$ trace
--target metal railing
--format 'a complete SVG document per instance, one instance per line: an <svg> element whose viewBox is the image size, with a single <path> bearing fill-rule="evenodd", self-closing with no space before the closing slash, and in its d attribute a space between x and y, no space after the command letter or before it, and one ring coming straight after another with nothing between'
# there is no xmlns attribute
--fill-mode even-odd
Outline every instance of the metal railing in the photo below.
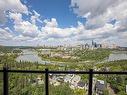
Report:
<svg viewBox="0 0 127 95"><path fill-rule="evenodd" d="M91 69L88 71L49 71L48 69L42 70L44 71L36 70L10 70L5 67L4 66L3 70L0 70L1 73L2 71L3 75L3 95L9 95L8 90L8 85L9 87L8 80L8 73L41 73L45 74L45 95L49 95L49 74L88 74L89 76L89 82L88 95L92 95L92 91L93 81L93 75L96 74L111 74L126 75L127 73L127 71L123 72L121 71L115 72L111 71L105 72L97 71L93 71L93 69Z"/></svg>

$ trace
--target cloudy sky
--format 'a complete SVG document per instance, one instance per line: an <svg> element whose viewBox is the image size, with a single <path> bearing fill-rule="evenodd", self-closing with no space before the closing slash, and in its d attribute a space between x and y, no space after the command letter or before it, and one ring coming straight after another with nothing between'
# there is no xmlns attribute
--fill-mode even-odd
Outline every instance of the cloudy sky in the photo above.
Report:
<svg viewBox="0 0 127 95"><path fill-rule="evenodd" d="M69 45L74 44L78 44L82 43L91 42L91 40L94 40L99 43L105 43L116 44L122 46L127 46L127 0L0 0L0 45L30 45L34 46L39 45L56 45L67 44Z"/></svg>

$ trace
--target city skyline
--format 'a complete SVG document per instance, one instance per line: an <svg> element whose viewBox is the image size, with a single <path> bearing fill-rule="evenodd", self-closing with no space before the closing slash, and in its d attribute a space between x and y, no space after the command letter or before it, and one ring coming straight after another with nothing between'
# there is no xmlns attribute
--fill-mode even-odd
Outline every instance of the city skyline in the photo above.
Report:
<svg viewBox="0 0 127 95"><path fill-rule="evenodd" d="M47 45L62 45L66 44L71 45L75 44L90 43L92 39L93 40L100 43L107 43L116 44L120 46L127 46L127 1L125 0L108 0L104 1L100 0L93 0L95 1L91 2L88 0L35 0L1 0L0 1L0 45L24 46L28 46Z"/></svg>

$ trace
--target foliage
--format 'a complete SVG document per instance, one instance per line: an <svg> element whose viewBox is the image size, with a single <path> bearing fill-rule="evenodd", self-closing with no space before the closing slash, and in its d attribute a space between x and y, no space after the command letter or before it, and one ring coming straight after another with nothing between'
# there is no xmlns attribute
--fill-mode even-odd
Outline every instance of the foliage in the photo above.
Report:
<svg viewBox="0 0 127 95"><path fill-rule="evenodd" d="M43 60L47 60L59 62L78 62L78 60L76 59L67 58L55 57L50 57L47 55L45 55L39 54L39 57L40 55Z"/></svg>
<svg viewBox="0 0 127 95"><path fill-rule="evenodd" d="M35 63L27 62L21 61L23 62L16 62L15 59L18 55L16 54L10 54L12 55L5 54L7 53L12 51L12 49L7 50L1 49L2 52L6 52L3 56L2 54L0 57L0 68L1 70L3 66L5 66L9 67L9 69L36 70L43 70L46 68L48 68L50 70L62 70L59 68L63 68L65 70L87 70L94 67L98 68L102 71L105 71L102 69L107 68L110 70L108 71L126 71L127 69L127 60L118 61L108 62L101 64L96 64L91 62L87 63L78 63L78 61L76 60L72 60L72 61L69 59L54 58L53 60L66 62L67 63L63 65L65 66L60 66L60 64L40 64L36 62ZM44 80L44 76L43 74L22 74L10 73L9 76L9 94L12 95L44 95L45 91L44 88L44 84L38 85L40 84L37 84L36 80L38 76L39 75L41 75ZM96 76L97 79L105 80L108 83L110 83L111 87L115 92L118 95L126 95L125 92L125 86L127 83L127 76L123 75L105 75L107 76L101 75ZM79 57L81 61L90 60L96 60L94 61L100 60L98 61L102 60L109 55L111 51L109 50L104 50L98 49L96 50L91 50L79 51L81 50L74 52L76 53L75 55ZM86 91L77 89L75 91L71 89L70 88L68 84L63 84L59 86L56 86L50 85L50 95L85 95L82 93ZM81 78L83 81L88 83L88 75L81 75ZM2 94L2 75L0 72L0 95ZM104 95L109 95L108 91L106 89L104 92ZM16 51L16 53L19 52L21 51ZM44 56L41 57L45 58ZM73 64L70 64L71 63Z"/></svg>
<svg viewBox="0 0 127 95"><path fill-rule="evenodd" d="M82 60L94 60L99 61L100 59L100 61L104 60L104 58L108 57L111 52L110 50L106 49L96 49L94 50L79 50L75 51L75 55L81 58L79 59Z"/></svg>

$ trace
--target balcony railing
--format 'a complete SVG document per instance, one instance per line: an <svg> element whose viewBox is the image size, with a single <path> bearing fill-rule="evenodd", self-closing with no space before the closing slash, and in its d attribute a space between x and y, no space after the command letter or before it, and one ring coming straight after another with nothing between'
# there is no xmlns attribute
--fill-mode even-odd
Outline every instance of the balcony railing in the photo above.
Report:
<svg viewBox="0 0 127 95"><path fill-rule="evenodd" d="M7 68L3 68L3 70L0 70L1 73L2 71L3 75L3 95L9 95L8 90L8 84L9 86L8 79L8 73L38 73L45 74L45 95L49 95L49 74L88 74L89 76L89 82L88 95L92 95L92 90L93 82L92 84L93 80L93 75L96 74L111 74L126 75L127 73L127 71L123 72L122 71L116 72L111 71L105 72L98 71L94 71L91 69L88 71L49 71L48 69L42 70L44 71L36 70L8 70Z"/></svg>

